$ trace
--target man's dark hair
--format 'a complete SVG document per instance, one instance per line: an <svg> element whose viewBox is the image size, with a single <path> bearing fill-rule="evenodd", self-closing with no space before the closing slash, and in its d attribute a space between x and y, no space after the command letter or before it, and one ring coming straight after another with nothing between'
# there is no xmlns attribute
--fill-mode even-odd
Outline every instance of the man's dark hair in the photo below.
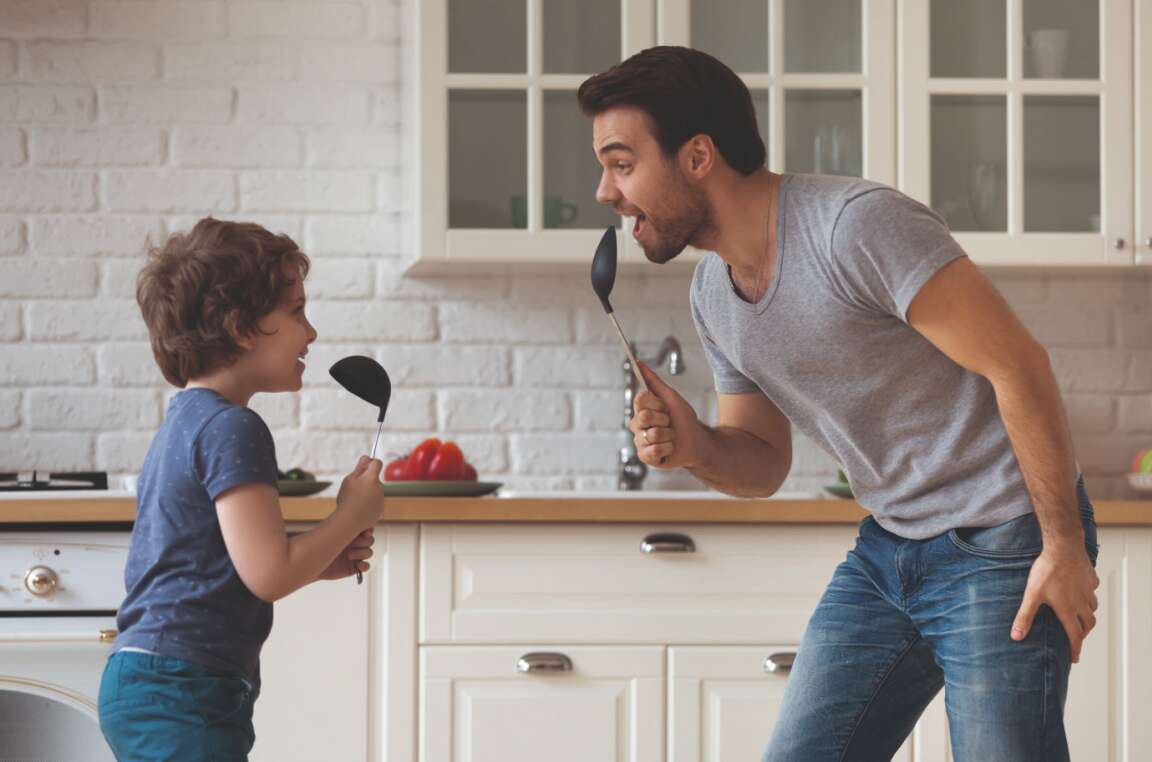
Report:
<svg viewBox="0 0 1152 762"><path fill-rule="evenodd" d="M310 262L288 235L277 235L256 224L222 221L205 217L188 232L173 235L161 246L148 251L148 260L137 278L136 296L149 333L153 354L166 380L182 389L189 380L227 366L243 351L235 339L258 331L258 320L275 310L297 278L306 277Z"/></svg>
<svg viewBox="0 0 1152 762"><path fill-rule="evenodd" d="M708 134L729 166L747 176L765 164L766 150L757 128L755 112L749 91L740 78L716 58L695 49L672 46L656 46L642 51L602 73L590 77L578 89L578 101L585 115L594 116L615 107L628 106L639 108L648 114L653 125L654 135L667 157L672 157L685 142L697 134Z"/></svg>

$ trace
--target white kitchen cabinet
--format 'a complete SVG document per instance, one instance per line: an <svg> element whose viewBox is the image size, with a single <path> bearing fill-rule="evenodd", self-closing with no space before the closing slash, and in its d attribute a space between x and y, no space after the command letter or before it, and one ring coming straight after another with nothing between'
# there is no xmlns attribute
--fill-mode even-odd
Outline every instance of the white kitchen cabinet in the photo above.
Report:
<svg viewBox="0 0 1152 762"><path fill-rule="evenodd" d="M250 758L255 762L314 762L318 760L386 760L400 762L415 760L415 583L417 527L399 525L377 528L372 565L361 586L351 579L313 583L275 604L273 629L261 655L262 691L255 708L256 742Z"/></svg>
<svg viewBox="0 0 1152 762"><path fill-rule="evenodd" d="M587 263L607 225L620 225L620 217L594 200L600 170L592 149L591 123L578 109L575 90L587 77L654 43L655 0L590 0L576 4L538 0L494 0L482 3L464 0L409 0L405 7L408 39L416 41L410 56L413 79L406 138L415 207L408 249L414 251L413 272L428 272L461 265ZM622 262L639 256L629 236L620 236Z"/></svg>
<svg viewBox="0 0 1152 762"><path fill-rule="evenodd" d="M899 188L936 209L947 220L959 242L980 264L1123 265L1135 262L1133 171L1133 54L1132 25L1134 0L1083 0L1073 3L1053 3L1048 0L938 0L901 2L899 66L901 126Z"/></svg>
<svg viewBox="0 0 1152 762"><path fill-rule="evenodd" d="M653 44L689 45L713 53L731 66L750 88L768 153L768 165L775 171L858 175L896 186L939 211L974 260L983 265L1127 265L1152 262L1152 148L1147 127L1152 116L1152 0L1083 0L1075 3L1023 0L606 0L580 4L524 0L477 3L464 0L409 1L413 86L408 150L413 192L413 272L497 264L550 268L563 263L586 264L605 225L629 226L593 200L600 168L590 150L590 123L576 107L575 92L585 77ZM629 234L620 235L622 264L645 261ZM690 264L700 253L690 250L675 261Z"/></svg>
<svg viewBox="0 0 1152 762"><path fill-rule="evenodd" d="M422 762L657 762L663 761L664 703L664 653L659 647L576 647L566 646L426 646L421 648L421 681L420 758Z"/></svg>
<svg viewBox="0 0 1152 762"><path fill-rule="evenodd" d="M795 654L795 644L757 647L672 647L668 654L669 690L669 762L720 762L739 759L758 760L765 749L780 710L788 673L784 668L770 673L763 668L767 655L780 653Z"/></svg>
<svg viewBox="0 0 1152 762"><path fill-rule="evenodd" d="M668 652L669 694L669 762L719 762L759 759L766 747L781 707L788 676L788 658L795 656L795 644L787 645L688 647L672 647ZM893 759L902 762L912 762L913 739L908 740Z"/></svg>
<svg viewBox="0 0 1152 762"><path fill-rule="evenodd" d="M864 13L858 0L811 4L763 0L735 3L699 0L599 0L584 3L508 0L485 4L458 0L409 2L410 36L416 43L410 56L415 76L407 154L413 158L413 186L418 222L413 230L414 272L428 272L468 264L554 265L564 263L586 264L607 224L629 231L631 225L594 201L601 168L591 150L591 121L579 111L574 94L584 79L654 44L696 45L728 62L749 85L772 169L863 176L890 184L895 181L894 0L870 0ZM630 235L619 236L622 264L645 261ZM691 264L700 254L691 250L676 261Z"/></svg>
<svg viewBox="0 0 1152 762"><path fill-rule="evenodd" d="M598 644L634 644L667 649L667 754L673 762L758 758L769 738L787 680L783 673L764 673L764 657L792 651L836 564L851 546L857 530L852 526L430 525L423 529L421 552L421 641L443 645L425 647L423 711L459 712L461 688L447 688L454 677L476 677L471 663L476 654L501 653L492 666L497 681L515 680L507 666L525 651L570 651ZM1128 762L1152 758L1152 733L1142 719L1152 707L1152 529L1102 528L1098 624L1073 671L1065 716L1073 758ZM943 692L930 705L896 759L911 762L950 762L951 754ZM438 734L422 719L422 749L448 735L463 744L457 721ZM682 535L677 541L664 536L667 554L643 554L640 543L665 534ZM547 683L550 700L559 700L570 682ZM429 675L438 675L441 699L429 698ZM695 551L675 551L688 538ZM442 661L430 671L429 654ZM446 754L426 759L457 759Z"/></svg>
<svg viewBox="0 0 1152 762"><path fill-rule="evenodd" d="M894 79L895 53L894 0L829 0L817 4L800 0L660 0L659 9L658 43L693 47L715 56L739 74L752 94L761 133L768 151L768 165L773 171L861 176L888 184L895 184L895 136Z"/></svg>
<svg viewBox="0 0 1152 762"><path fill-rule="evenodd" d="M1152 264L1152 0L1136 0L1134 24L1136 67L1135 150L1137 217L1136 226L1137 230L1135 259L1138 264Z"/></svg>
<svg viewBox="0 0 1152 762"><path fill-rule="evenodd" d="M742 525L430 524L379 526L374 565L361 588L348 580L314 585L277 604L275 626L263 658L264 692L257 704L255 760L363 759L392 762L669 760L679 762L758 758L770 736L787 680L786 671L765 672L764 657L792 653L823 588L855 538L855 526ZM1152 528L1105 527L1100 533L1098 624L1073 671L1065 715L1073 759L1136 762L1152 757ZM902 762L951 762L943 693L932 702L896 759ZM518 662L532 654L533 671L517 671Z"/></svg>

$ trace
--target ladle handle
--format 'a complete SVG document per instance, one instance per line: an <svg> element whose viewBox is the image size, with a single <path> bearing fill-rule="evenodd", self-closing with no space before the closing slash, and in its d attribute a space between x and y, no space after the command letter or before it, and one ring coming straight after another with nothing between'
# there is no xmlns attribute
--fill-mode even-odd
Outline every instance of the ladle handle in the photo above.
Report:
<svg viewBox="0 0 1152 762"><path fill-rule="evenodd" d="M630 344L625 337L615 317L614 313L607 313L613 324L621 341L629 361L633 373L640 388L647 392L649 389L642 375L636 358L634 355Z"/></svg>

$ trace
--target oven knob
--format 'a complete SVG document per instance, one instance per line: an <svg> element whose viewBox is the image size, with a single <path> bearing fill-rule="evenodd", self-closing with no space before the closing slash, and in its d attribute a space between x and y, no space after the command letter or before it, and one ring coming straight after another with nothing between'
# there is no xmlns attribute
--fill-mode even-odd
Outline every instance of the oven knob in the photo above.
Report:
<svg viewBox="0 0 1152 762"><path fill-rule="evenodd" d="M58 583L58 576L52 569L44 566L37 566L30 569L25 576L25 586L29 592L36 596L45 597L53 593Z"/></svg>

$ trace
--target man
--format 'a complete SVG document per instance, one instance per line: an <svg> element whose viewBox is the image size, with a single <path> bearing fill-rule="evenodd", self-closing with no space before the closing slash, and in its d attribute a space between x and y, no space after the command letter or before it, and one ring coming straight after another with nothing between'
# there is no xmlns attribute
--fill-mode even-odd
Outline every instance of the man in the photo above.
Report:
<svg viewBox="0 0 1152 762"><path fill-rule="evenodd" d="M945 686L954 758L961 761L1069 759L1062 715L1069 671L1096 619L1095 524L1074 457L1062 402L1045 350L1030 336L992 284L974 267L935 212L892 189L859 179L770 173L748 90L732 71L704 52L658 46L582 83L580 106L593 120L593 148L604 169L596 198L634 220L633 234L651 262L666 263L689 245L711 252L696 267L690 295L693 316L716 380L719 425L705 426L684 399L645 366L650 392L637 395L631 427L641 460L657 468L686 468L708 485L732 495L768 496L782 486L791 465L791 425L795 425L843 465L859 502L870 511L847 558L837 569L806 629L765 760L889 760L933 696Z"/></svg>

